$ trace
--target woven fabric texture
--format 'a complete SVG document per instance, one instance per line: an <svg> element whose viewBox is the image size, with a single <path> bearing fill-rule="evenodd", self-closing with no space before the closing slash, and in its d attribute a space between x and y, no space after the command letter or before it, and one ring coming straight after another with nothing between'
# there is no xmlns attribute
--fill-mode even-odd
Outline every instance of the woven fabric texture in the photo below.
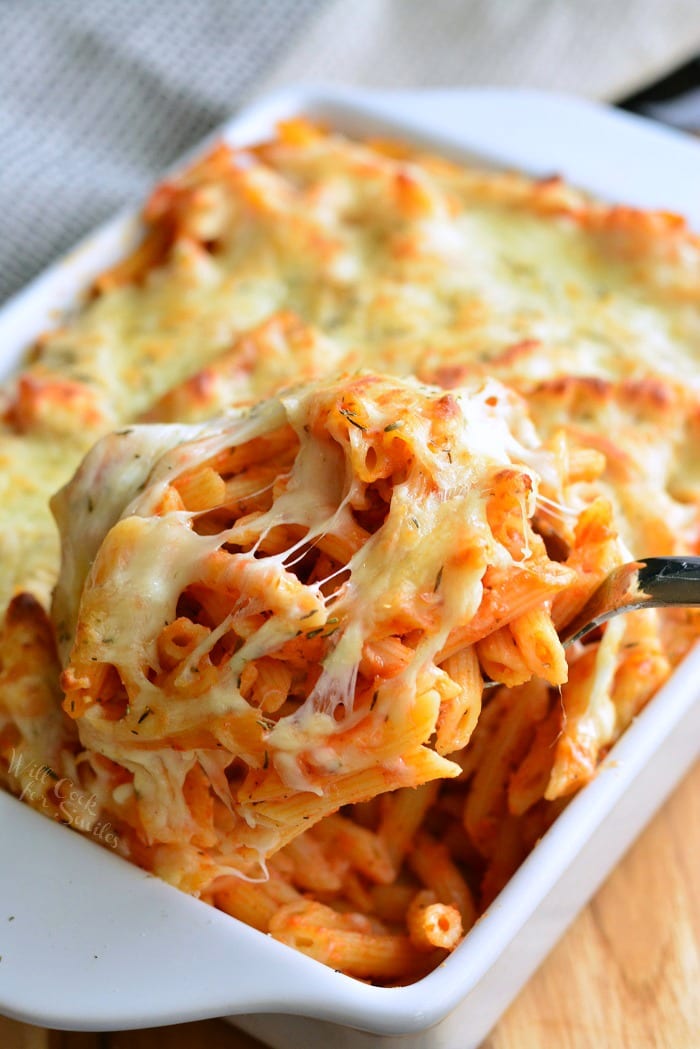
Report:
<svg viewBox="0 0 700 1049"><path fill-rule="evenodd" d="M310 15L323 6L312 0L89 0L0 0L0 38L4 52L0 67L0 302L86 233L129 201L135 203L165 168L232 113L283 49L291 47Z"/></svg>

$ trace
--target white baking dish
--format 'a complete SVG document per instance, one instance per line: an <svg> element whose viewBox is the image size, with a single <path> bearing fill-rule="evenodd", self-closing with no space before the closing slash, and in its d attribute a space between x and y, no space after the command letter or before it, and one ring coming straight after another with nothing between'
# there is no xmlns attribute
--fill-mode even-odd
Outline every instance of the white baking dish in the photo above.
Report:
<svg viewBox="0 0 700 1049"><path fill-rule="evenodd" d="M700 650L695 650L617 744L594 781L573 800L460 947L439 969L411 988L373 988L335 972L175 890L0 792L0 1013L49 1027L95 1030L124 1029L224 1015L278 1049L312 1049L332 1043L338 1049L472 1049L480 1043L515 994L694 760L700 738ZM303 113L353 134L384 132L427 143L447 153L540 174L562 173L569 181L612 200L684 212L700 229L700 147L684 136L592 104L538 93L494 90L367 93L306 89L284 92L251 107L219 132L240 143L261 138L281 116ZM4 367L11 368L27 343L53 320L55 310L68 307L91 278L123 253L136 232L135 220L129 216L116 219L42 276L0 312L0 350Z"/></svg>

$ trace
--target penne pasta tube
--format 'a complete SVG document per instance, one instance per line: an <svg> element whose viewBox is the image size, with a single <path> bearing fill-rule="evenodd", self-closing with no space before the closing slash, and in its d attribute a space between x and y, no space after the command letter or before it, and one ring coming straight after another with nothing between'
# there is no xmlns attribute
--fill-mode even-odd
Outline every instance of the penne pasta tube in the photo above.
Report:
<svg viewBox="0 0 700 1049"><path fill-rule="evenodd" d="M477 915L477 909L469 886L445 847L425 831L421 831L415 837L409 858L410 867L427 889L432 891L439 902L455 908L461 916L462 925L465 931L472 927Z"/></svg>
<svg viewBox="0 0 700 1049"><path fill-rule="evenodd" d="M407 910L406 923L411 942L419 951L429 951L440 948L450 951L456 947L462 938L462 921L458 909L454 906L438 902L436 895L432 890L425 890L416 894Z"/></svg>

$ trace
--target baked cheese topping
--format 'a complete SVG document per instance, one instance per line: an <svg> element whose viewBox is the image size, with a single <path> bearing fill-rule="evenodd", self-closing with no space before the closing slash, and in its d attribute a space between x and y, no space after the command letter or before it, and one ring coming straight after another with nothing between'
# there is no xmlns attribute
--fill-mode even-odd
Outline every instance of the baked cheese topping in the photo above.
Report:
<svg viewBox="0 0 700 1049"><path fill-rule="evenodd" d="M148 236L137 256L98 281L97 292L61 329L42 337L19 389L12 382L7 391L9 430L0 437L12 497L2 503L3 535L12 535L18 556L3 558L0 568L0 597L4 602L19 589L30 589L46 600L58 553L45 501L23 493L23 477L40 477L46 495L64 484L95 437L151 411L170 421L207 417L231 402L256 400L293 381L363 366L401 375L414 373L443 385L460 384L462 369L481 368L523 389L558 376L594 377L615 383L654 376L697 389L699 254L677 217L596 205L556 180L534 183L522 177L461 167L433 157L356 142L287 124L277 140L258 148L231 150L223 146L178 179L158 187L146 209ZM39 442L14 458L13 435L39 430ZM34 522L24 541L22 518Z"/></svg>

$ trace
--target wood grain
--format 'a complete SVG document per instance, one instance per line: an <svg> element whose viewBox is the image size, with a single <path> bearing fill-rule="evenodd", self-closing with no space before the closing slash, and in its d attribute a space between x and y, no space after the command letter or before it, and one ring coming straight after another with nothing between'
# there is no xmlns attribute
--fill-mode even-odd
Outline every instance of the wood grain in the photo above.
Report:
<svg viewBox="0 0 700 1049"><path fill-rule="evenodd" d="M482 1049L521 1049L550 1046L560 1049L589 1049L593 1046L644 1049L699 1049L700 1033L700 766L696 766L597 894L497 1026Z"/></svg>
<svg viewBox="0 0 700 1049"><path fill-rule="evenodd" d="M481 1049L664 1049L698 1049L700 1038L700 769L698 765L659 813L499 1023ZM150 1030L97 1034L50 1032L0 1018L0 1049L259 1049L261 1044L218 1020Z"/></svg>
<svg viewBox="0 0 700 1049"><path fill-rule="evenodd" d="M26 1025L20 1024L0 1016L0 1046L4 1049L48 1049L50 1033L44 1030Z"/></svg>

